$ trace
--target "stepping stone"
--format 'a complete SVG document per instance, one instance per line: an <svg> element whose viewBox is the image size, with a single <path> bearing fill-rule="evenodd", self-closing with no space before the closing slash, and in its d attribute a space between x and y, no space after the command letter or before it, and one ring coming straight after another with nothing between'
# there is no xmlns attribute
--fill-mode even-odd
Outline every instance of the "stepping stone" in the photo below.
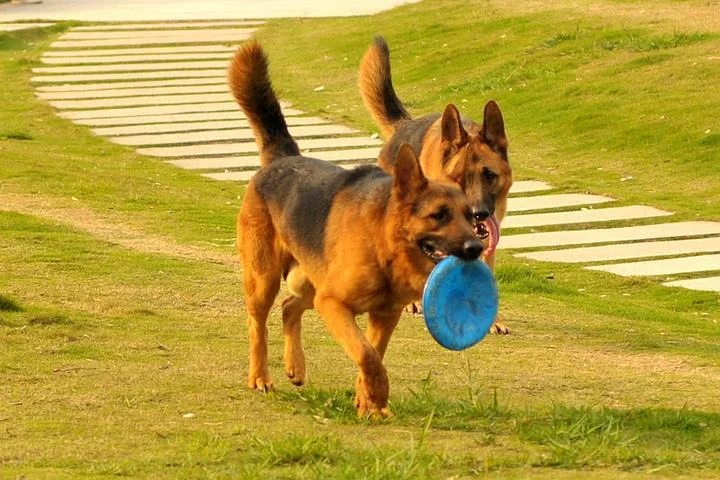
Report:
<svg viewBox="0 0 720 480"><path fill-rule="evenodd" d="M240 140L254 140L255 137L251 129L242 129L240 130L222 130L159 134L137 135L109 137L109 140L119 144L134 146L170 145ZM317 126L309 126L289 127L290 134L294 137L311 137L358 133L357 130L341 125L319 125Z"/></svg>
<svg viewBox="0 0 720 480"><path fill-rule="evenodd" d="M238 107L234 110L219 111L211 112L194 112L162 114L151 114L123 117L73 119L74 123L89 126L99 127L112 126L126 126L146 124L183 122L233 120L243 120L244 116ZM285 117L287 122L289 117Z"/></svg>
<svg viewBox="0 0 720 480"><path fill-rule="evenodd" d="M54 23L0 23L0 31L16 31L34 28L41 28L48 27L54 25Z"/></svg>
<svg viewBox="0 0 720 480"><path fill-rule="evenodd" d="M716 276L712 277L691 279L666 282L662 285L673 287L681 287L693 290L703 291L720 292L720 276Z"/></svg>
<svg viewBox="0 0 720 480"><path fill-rule="evenodd" d="M169 80L158 80L127 82L110 82L90 84L91 83L85 83L78 85L73 84L57 85L40 85L36 87L36 91L44 93L59 92L74 92L79 93L89 91L97 92L100 95L103 91L124 90L171 87L216 86L223 85L227 90L227 75L207 78L193 78Z"/></svg>
<svg viewBox="0 0 720 480"><path fill-rule="evenodd" d="M624 220L672 215L672 213L645 206L629 206L625 207L607 208L591 210L582 210L566 212L559 212L535 214L515 215L510 215L505 218L502 224L504 228L519 228L541 226L600 222L618 220Z"/></svg>
<svg viewBox="0 0 720 480"><path fill-rule="evenodd" d="M720 237L696 239L648 242L567 249L517 254L517 256L543 261L570 263L609 261L648 257L675 256L685 254L715 252L720 252Z"/></svg>
<svg viewBox="0 0 720 480"><path fill-rule="evenodd" d="M242 119L244 116L235 102L219 102L217 103L202 103L182 105L172 105L137 107L106 109L67 111L57 113L64 118L75 120L80 119L106 118L127 117L151 115L203 112L210 112L229 111L236 112L236 119ZM283 109L283 113L288 116L299 115L304 112L292 109Z"/></svg>
<svg viewBox="0 0 720 480"><path fill-rule="evenodd" d="M506 249L512 249L529 248L614 242L622 242L652 239L688 237L707 235L720 234L720 223L710 222L679 222L652 225L612 228L535 233L510 235L501 236L500 245Z"/></svg>
<svg viewBox="0 0 720 480"><path fill-rule="evenodd" d="M140 55L120 55L102 56L80 57L41 57L42 63L50 65L72 65L95 64L110 64L159 61L157 62L181 61L214 60L230 59L232 56L232 52L218 52L214 53L192 53L170 54Z"/></svg>
<svg viewBox="0 0 720 480"><path fill-rule="evenodd" d="M598 195L578 194L558 194L554 195L547 195L528 197L508 198L508 210L513 212L522 211L538 210L565 207L583 205L597 204L614 201L612 198Z"/></svg>
<svg viewBox="0 0 720 480"><path fill-rule="evenodd" d="M542 181L528 180L526 181L518 181L514 182L510 190L510 194L526 193L533 192L548 190L553 189L550 185Z"/></svg>
<svg viewBox="0 0 720 480"><path fill-rule="evenodd" d="M159 54L211 53L221 53L225 52L230 53L234 52L239 47L219 44L217 45L189 45L169 47L145 47L125 48L103 49L77 50L51 50L44 52L42 59L56 57L66 58L77 57L84 59L87 57L100 57L125 55L134 57L137 56Z"/></svg>
<svg viewBox="0 0 720 480"><path fill-rule="evenodd" d="M153 71L172 70L181 70L190 67L197 69L220 69L228 67L230 58L226 60L218 61L190 62L168 62L162 63L158 62L103 65L75 66L63 67L37 67L32 69L33 73L61 74L80 73L127 72Z"/></svg>
<svg viewBox="0 0 720 480"><path fill-rule="evenodd" d="M106 98L118 98L131 97L154 96L185 95L192 94L229 93L229 88L226 79L225 83L214 85L179 86L175 87L133 88L112 89L89 91L41 91L37 93L37 97L47 100L73 100Z"/></svg>
<svg viewBox="0 0 720 480"><path fill-rule="evenodd" d="M240 26L256 26L264 24L265 21L245 20L243 21L229 21L207 22L193 22L171 23L153 23L123 24L88 26L75 27L72 31L102 31L125 30L147 30L170 29L203 28Z"/></svg>
<svg viewBox="0 0 720 480"><path fill-rule="evenodd" d="M234 100L232 96L228 91L221 93L196 94L186 95L158 95L104 99L72 100L55 100L49 101L49 104L56 108L63 110L69 110L107 108L142 106L187 104L198 103L230 102Z"/></svg>
<svg viewBox="0 0 720 480"><path fill-rule="evenodd" d="M179 79L221 77L226 76L227 72L226 69L214 69L210 70L177 70L125 73L80 74L72 75L44 75L31 77L31 81L37 83L66 83L89 82L124 80L149 79Z"/></svg>
<svg viewBox="0 0 720 480"><path fill-rule="evenodd" d="M720 254L713 254L711 255L706 255L687 257L616 264L586 267L585 269L609 272L622 276L652 276L720 270Z"/></svg>
<svg viewBox="0 0 720 480"><path fill-rule="evenodd" d="M178 123L155 123L140 125L110 127L98 128L92 129L93 133L97 135L110 137L115 136L166 133L199 131L208 130L245 129L249 128L249 123L245 120L222 120L220 121L188 122ZM330 123L325 119L317 117L296 117L286 117L286 122L289 126L302 125L318 125Z"/></svg>
<svg viewBox="0 0 720 480"><path fill-rule="evenodd" d="M145 37L122 38L81 40L58 40L51 45L51 48L84 48L109 47L151 45L192 44L205 43L217 43L219 42L236 44L251 38L251 34L247 33L243 34L238 33L226 34L217 34L189 35L183 32L183 34L172 37L163 36L157 37L153 35Z"/></svg>
<svg viewBox="0 0 720 480"><path fill-rule="evenodd" d="M243 142L241 143L231 143L211 144L193 145L173 147L154 147L137 149L138 153L159 157L189 157L206 155L207 156L214 155L216 156L258 152L255 142ZM368 137L337 137L333 138L311 139L300 139L298 143L301 150L314 149L323 149L380 145L382 142L377 139L372 139ZM309 157L313 153L306 153Z"/></svg>
<svg viewBox="0 0 720 480"><path fill-rule="evenodd" d="M122 39L130 39L134 40L133 44L141 44L144 39L148 38L152 39L161 38L199 39L203 40L237 36L247 36L258 30L254 28L224 28L225 29L169 30L137 31L133 30L109 31L98 32L92 31L79 31L74 29L66 33L59 38L59 41L74 40L99 40Z"/></svg>
<svg viewBox="0 0 720 480"><path fill-rule="evenodd" d="M260 160L258 155L245 155L247 156L217 157L200 158L177 160L172 160L167 162L182 168L191 169L218 169L260 167ZM307 155L313 157L328 161L367 160L375 162L380 153L380 148L374 147L369 148L361 148L341 150L315 151Z"/></svg>

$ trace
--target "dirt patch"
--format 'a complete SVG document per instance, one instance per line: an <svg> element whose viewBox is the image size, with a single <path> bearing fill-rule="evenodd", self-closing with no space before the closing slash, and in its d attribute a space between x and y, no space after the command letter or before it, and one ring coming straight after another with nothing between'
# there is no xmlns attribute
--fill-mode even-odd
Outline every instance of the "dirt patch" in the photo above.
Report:
<svg viewBox="0 0 720 480"><path fill-rule="evenodd" d="M39 217L69 225L77 229L88 233L101 240L145 253L157 255L164 255L186 259L230 265L237 265L238 261L235 256L198 247L179 244L173 240L144 232L124 222L119 219L97 213L73 200L69 204L68 200L33 195L6 193L0 193L0 209Z"/></svg>

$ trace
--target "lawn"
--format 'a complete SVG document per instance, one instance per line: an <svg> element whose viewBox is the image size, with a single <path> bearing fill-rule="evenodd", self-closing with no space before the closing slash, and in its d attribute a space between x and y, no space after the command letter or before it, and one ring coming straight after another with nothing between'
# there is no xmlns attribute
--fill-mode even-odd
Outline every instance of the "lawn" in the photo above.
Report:
<svg viewBox="0 0 720 480"><path fill-rule="evenodd" d="M585 271L576 266L526 261L498 252L501 313L514 332L509 336L492 336L465 352L450 352L435 344L418 317L405 316L391 341L386 362L390 378L392 418L379 422L356 419L352 403L355 369L313 312L306 315L304 340L308 362L308 384L298 390L283 378L280 310L273 310L270 326L270 362L277 389L268 396L245 389L247 343L240 268L234 256L234 220L244 192L243 185L209 180L108 142L61 118L35 97L28 78L42 51L69 23L51 28L0 34L0 238L0 478L473 478L719 478L720 470L720 298L715 294L660 287L657 279L629 279ZM585 191L674 211L677 219L720 220L720 94L716 86L720 73L717 1L595 1L571 8L559 1L523 1L501 8L499 2L439 0L411 5L368 18L270 21L257 35L271 53L271 74L282 96L307 111L374 133L355 86L357 65L375 33L383 33L390 44L396 90L414 115L437 110L453 100L465 115L478 118L487 99L497 99L505 117L515 178L547 180L561 191Z"/></svg>

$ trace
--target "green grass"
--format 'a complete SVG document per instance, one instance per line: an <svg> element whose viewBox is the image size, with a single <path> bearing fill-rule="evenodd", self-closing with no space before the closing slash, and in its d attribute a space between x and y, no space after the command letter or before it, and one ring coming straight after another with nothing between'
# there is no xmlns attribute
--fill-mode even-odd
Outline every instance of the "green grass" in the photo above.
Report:
<svg viewBox="0 0 720 480"><path fill-rule="evenodd" d="M0 34L0 83L13 87L0 90L0 369L0 478L473 478L717 478L720 474L720 401L715 386L720 384L720 300L716 294L664 288L656 278L624 278L583 270L573 265L530 262L500 252L497 276L502 294L501 313L514 332L510 337L491 337L464 353L443 350L431 340L419 318L404 317L386 355L394 417L380 423L356 418L352 403L355 368L312 312L303 323L309 383L298 390L282 378L280 312L273 309L270 327L270 366L278 389L266 396L245 389L247 342L240 275L234 258L234 219L244 190L241 185L211 181L107 142L60 118L33 94L29 79L41 53L68 23L48 28ZM271 54L273 79L284 96L306 111L375 132L355 88L357 63L376 31L390 41L396 89L414 114L436 111L452 100L469 116L478 118L487 99L496 98L505 114L516 178L546 179L561 190L610 194L624 204L643 203L674 211L677 219L720 220L717 154L720 62L708 60L720 47L718 32L685 15L674 21L628 21L633 8L666 13L678 3L703 11L704 2L605 2L601 13L574 11L550 0L539 7L518 1L501 9L493 2L437 1L408 6L369 18L271 21L259 34ZM684 28L691 20L701 27Z"/></svg>

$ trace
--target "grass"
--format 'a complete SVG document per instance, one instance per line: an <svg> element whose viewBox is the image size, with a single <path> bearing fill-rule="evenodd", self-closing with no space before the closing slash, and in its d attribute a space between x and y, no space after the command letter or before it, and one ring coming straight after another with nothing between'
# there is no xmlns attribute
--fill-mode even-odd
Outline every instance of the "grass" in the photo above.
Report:
<svg viewBox="0 0 720 480"><path fill-rule="evenodd" d="M0 90L0 418L0 477L17 478L489 478L717 478L720 474L720 405L715 387L720 381L720 302L716 294L661 287L657 279L623 278L583 270L573 265L528 262L500 252L501 313L515 333L508 337L491 337L465 352L449 352L435 345L418 318L403 318L387 353L393 418L379 423L356 418L352 403L355 369L312 312L304 323L309 383L298 390L282 379L280 311L273 309L270 330L270 362L278 390L265 396L244 388L247 344L240 276L233 256L234 218L244 191L241 185L211 181L110 143L60 118L33 94L29 79L41 53L68 23L48 28L0 34L0 83L14 87ZM560 2L516 2L502 10L492 2L436 1L411 5L369 18L271 21L259 34L272 55L272 75L284 97L312 112L374 132L354 87L356 64L376 31L390 41L396 88L414 114L434 111L453 100L470 117L478 117L487 98L497 99L506 118L516 178L546 179L561 190L610 194L626 204L643 203L674 211L677 219L720 220L717 148L719 95L714 86L720 63L710 60L720 43L717 31L705 27L700 16L678 16L677 22L694 22L695 30L667 19L678 4L703 12L702 2L593 2L605 8L578 12ZM628 22L637 7L667 20Z"/></svg>

